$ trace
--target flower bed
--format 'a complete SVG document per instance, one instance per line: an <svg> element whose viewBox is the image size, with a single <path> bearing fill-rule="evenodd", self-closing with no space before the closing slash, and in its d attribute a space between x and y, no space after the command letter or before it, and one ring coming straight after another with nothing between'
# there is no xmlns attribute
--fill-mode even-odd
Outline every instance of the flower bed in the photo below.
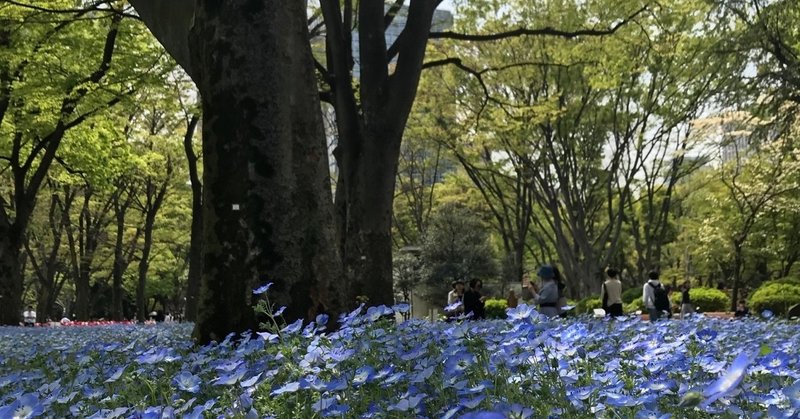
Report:
<svg viewBox="0 0 800 419"><path fill-rule="evenodd" d="M436 417L473 417L476 412L494 412L479 417L659 418L664 417L792 417L800 411L800 371L797 350L800 345L800 326L796 323L747 319L735 322L707 318L652 324L630 317L615 321L583 317L550 321L539 317L530 307L524 306L509 311L507 320L455 323L413 320L397 325L386 318L393 311L383 306L344 316L341 330L325 336L318 325L293 324L276 333L265 332L234 345L230 339L216 345L194 348L190 340L190 324L161 324L153 326L115 325L86 328L0 328L0 417L94 417L98 418L179 417L370 417L383 418Z"/></svg>

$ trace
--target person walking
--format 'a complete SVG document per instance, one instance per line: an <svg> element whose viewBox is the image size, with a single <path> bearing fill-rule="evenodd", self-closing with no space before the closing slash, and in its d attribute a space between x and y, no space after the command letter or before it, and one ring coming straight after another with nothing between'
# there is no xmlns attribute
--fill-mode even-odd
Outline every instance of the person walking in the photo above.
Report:
<svg viewBox="0 0 800 419"><path fill-rule="evenodd" d="M553 267L549 265L544 265L538 270L538 275L542 280L542 288L538 292L534 288L534 302L538 304L540 313L549 317L555 317L559 315L560 311L558 304L559 297L558 286L555 280L555 272Z"/></svg>
<svg viewBox="0 0 800 419"><path fill-rule="evenodd" d="M618 273L614 268L609 268L606 272L607 277L601 288L601 296L602 306L607 315L614 317L623 316L622 286L621 282L618 278Z"/></svg>
<svg viewBox="0 0 800 419"><path fill-rule="evenodd" d="M28 305L26 310L23 313L23 322L24 326L28 327L32 327L35 326L36 318L36 313L31 305Z"/></svg>
<svg viewBox="0 0 800 419"><path fill-rule="evenodd" d="M658 272L652 270L648 275L649 280L643 285L643 303L650 317L650 321L657 321L661 316L663 311L669 310L669 301L666 290L660 282Z"/></svg>
<svg viewBox="0 0 800 419"><path fill-rule="evenodd" d="M686 317L694 313L694 306L691 300L690 294L691 284L687 281L682 284L681 291L682 296L681 299L681 304L680 319L682 320Z"/></svg>

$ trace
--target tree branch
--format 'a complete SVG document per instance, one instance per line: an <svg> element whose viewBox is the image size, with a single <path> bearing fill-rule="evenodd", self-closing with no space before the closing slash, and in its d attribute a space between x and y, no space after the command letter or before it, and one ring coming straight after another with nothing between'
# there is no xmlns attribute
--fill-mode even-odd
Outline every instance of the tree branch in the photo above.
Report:
<svg viewBox="0 0 800 419"><path fill-rule="evenodd" d="M602 36L614 34L621 28L648 9L650 5L645 5L632 14L611 27L606 29L581 29L573 31L567 31L551 27L537 28L539 29L520 28L509 31L490 34L466 34L449 31L437 32L432 32L428 35L430 39L451 39L463 41L494 41L521 36L552 36L570 39L586 36Z"/></svg>

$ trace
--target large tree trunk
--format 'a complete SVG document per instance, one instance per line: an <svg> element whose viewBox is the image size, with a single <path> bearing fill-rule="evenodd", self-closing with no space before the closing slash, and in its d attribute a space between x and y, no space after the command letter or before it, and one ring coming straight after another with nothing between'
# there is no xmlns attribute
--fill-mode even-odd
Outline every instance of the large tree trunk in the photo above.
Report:
<svg viewBox="0 0 800 419"><path fill-rule="evenodd" d="M308 36L305 2L232 0L226 2L198 0L189 43L193 75L202 96L204 176L203 201L203 260L200 302L194 336L201 343L224 338L229 333L255 329L252 287L269 282L276 283L270 291L270 300L288 307L283 316L290 319L306 318L313 299L322 301L334 315L341 305L339 283L339 260L335 242L327 152Z"/></svg>
<svg viewBox="0 0 800 419"><path fill-rule="evenodd" d="M359 141L363 148L363 154L354 154L345 159L345 166L352 165L355 169L347 173L341 173L341 184L346 197L338 200L340 237L343 254L344 268L347 280L350 287L348 294L349 304L355 304L355 298L359 296L367 296L370 305L393 305L392 256L391 225L395 184L400 140L391 141L376 138L364 138Z"/></svg>
<svg viewBox="0 0 800 419"><path fill-rule="evenodd" d="M352 2L323 1L321 7L326 27L327 71L322 75L331 87L339 140L335 154L340 172L336 200L340 245L351 301L358 295L367 296L370 304L391 304L393 299L391 231L392 207L401 139L416 94L433 14L438 1L413 1L409 4L407 21L399 42L391 55L385 41L385 8L383 2L360 2L354 10ZM360 68L359 93L353 83L352 24L356 15L359 29ZM395 53L399 56L396 65L387 60Z"/></svg>
<svg viewBox="0 0 800 419"><path fill-rule="evenodd" d="M14 240L15 234L8 228L0 227L0 324L7 325L16 325L20 323L22 311L23 275L20 262L20 254L21 244Z"/></svg>
<svg viewBox="0 0 800 419"><path fill-rule="evenodd" d="M197 163L198 159L193 149L193 135L200 118L196 115L192 115L187 128L187 132L184 138L184 148L187 158L192 194L192 216L188 271L185 308L185 319L192 322L196 320L202 270L202 242L203 226L202 185L199 177Z"/></svg>

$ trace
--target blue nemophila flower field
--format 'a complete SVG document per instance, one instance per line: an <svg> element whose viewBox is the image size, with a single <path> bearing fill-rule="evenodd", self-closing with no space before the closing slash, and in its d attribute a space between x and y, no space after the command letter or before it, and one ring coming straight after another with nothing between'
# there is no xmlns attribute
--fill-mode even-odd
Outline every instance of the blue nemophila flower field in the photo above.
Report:
<svg viewBox="0 0 800 419"><path fill-rule="evenodd" d="M399 324L387 319L395 312L389 307L376 307L343 315L340 331L324 334L325 316L310 325L275 323L273 330L232 342L232 337L218 344L197 348L190 341L191 325L171 324L152 326L104 326L88 328L0 328L0 417L195 418L207 417L284 418L334 417L379 418L439 417L446 418L541 418L546 417L595 418L707 418L716 417L791 418L800 414L800 324L752 319L735 321L702 318L653 324L629 317L615 321L584 318L550 320L539 316L535 310L522 306L509 312L509 320L453 323L412 320Z"/></svg>

